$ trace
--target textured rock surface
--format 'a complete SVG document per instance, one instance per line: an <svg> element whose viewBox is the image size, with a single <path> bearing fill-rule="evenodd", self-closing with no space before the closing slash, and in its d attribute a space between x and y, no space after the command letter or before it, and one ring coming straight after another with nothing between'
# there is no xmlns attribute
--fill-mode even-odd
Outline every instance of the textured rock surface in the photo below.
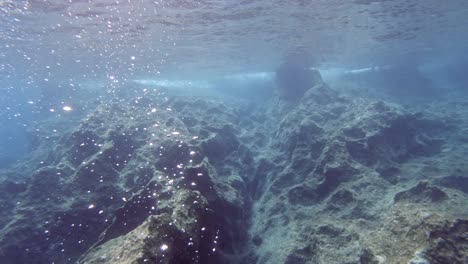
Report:
<svg viewBox="0 0 468 264"><path fill-rule="evenodd" d="M432 167L445 166L434 158L440 154L449 125L441 121L430 120L420 115L406 113L397 107L382 103L342 97L321 83L309 90L297 105L280 104L266 106L267 115L277 117L276 122L268 124L270 133L267 137L272 139L261 156L258 167L263 175L254 188L260 194L254 204L252 229L257 263L363 263L369 248L380 247L379 242L384 243L385 238L367 247L363 245L374 236L369 231L377 228L390 216L394 206L392 196L397 201L405 200L415 204L406 209L410 212L426 202L437 202L442 204L433 212L453 216L459 212L466 212L462 197L456 196L447 202L447 193L439 187L430 186L424 182L414 187L404 187L415 183L419 179L430 179L432 175L413 170L420 162L431 163ZM400 259L396 254L377 256L392 263L402 263L410 259ZM423 244L413 244L414 251ZM423 228L415 233L425 235ZM460 160L458 167L464 166Z"/></svg>
<svg viewBox="0 0 468 264"><path fill-rule="evenodd" d="M19 166L24 166L22 181L3 180L0 184L2 203L0 225L0 262L5 263L65 263L287 263L422 263L463 263L466 259L466 220L468 216L466 182L468 170L465 160L468 150L465 132L468 123L461 114L455 116L451 113L424 114L407 112L394 104L344 97L319 80L299 101L283 100L277 97L256 106L234 100L224 104L208 98L167 98L156 91L142 91L135 96L104 102L78 126L54 140L53 148L37 146L44 154L41 163L37 157ZM11 172L3 172L2 179L11 178Z"/></svg>
<svg viewBox="0 0 468 264"><path fill-rule="evenodd" d="M44 165L34 172L25 184L16 184L19 188L11 188L11 182L4 182L3 186L9 189L17 204L9 204L2 231L1 250L2 263L15 259L20 263L26 263L33 258L39 263L73 261L93 245L99 245L109 240L129 232L140 225L151 215L167 214L175 222L182 222L174 230L189 238L189 229L195 235L204 226L205 238L194 242L201 259L216 247L212 245L216 232L224 232L217 241L222 249L225 245L227 253L234 251L237 245L229 240L240 239L246 232L235 227L242 225L245 220L242 216L247 210L244 200L245 185L239 176L246 168L235 164L250 157L247 149L241 149L235 137L236 131L231 126L237 117L230 109L219 103L196 100L181 100L171 103L154 92L143 98L135 98L129 102L111 102L102 105L71 133L63 136ZM193 216L176 208L184 203L195 211L196 201L179 200L188 195L204 201L206 213ZM219 169L230 170L221 177L217 177L217 168L209 162L223 164ZM220 144L227 140L231 140L232 145ZM158 224L169 225L168 221ZM211 244L207 248L207 238ZM229 155L235 156L229 161Z"/></svg>

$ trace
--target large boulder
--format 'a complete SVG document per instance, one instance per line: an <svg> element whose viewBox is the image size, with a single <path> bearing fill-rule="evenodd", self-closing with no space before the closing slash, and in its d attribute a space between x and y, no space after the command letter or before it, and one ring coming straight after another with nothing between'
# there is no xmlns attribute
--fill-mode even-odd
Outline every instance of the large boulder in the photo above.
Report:
<svg viewBox="0 0 468 264"><path fill-rule="evenodd" d="M280 96L288 100L297 100L301 98L306 91L315 85L322 82L321 76L318 70L312 68L311 61L307 57L302 57L298 54L296 55L287 57L283 63L276 69L276 78L277 86L279 90Z"/></svg>

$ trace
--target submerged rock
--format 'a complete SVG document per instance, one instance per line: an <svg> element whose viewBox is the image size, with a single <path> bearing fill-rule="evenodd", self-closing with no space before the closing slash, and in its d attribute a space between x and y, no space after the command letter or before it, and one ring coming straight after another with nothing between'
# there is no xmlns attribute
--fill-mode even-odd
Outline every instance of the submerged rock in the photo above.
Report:
<svg viewBox="0 0 468 264"><path fill-rule="evenodd" d="M430 263L468 263L468 221L459 219L454 222L440 227L431 231L429 236L430 242L429 246L428 246L426 255Z"/></svg>
<svg viewBox="0 0 468 264"><path fill-rule="evenodd" d="M409 202L440 202L448 198L448 195L444 191L437 187L430 186L428 182L423 181L418 183L418 185L406 191L399 192L395 195L394 200L396 202L404 201Z"/></svg>
<svg viewBox="0 0 468 264"><path fill-rule="evenodd" d="M312 63L306 54L294 54L287 57L284 62L280 65L276 71L276 81L280 94L280 96L288 100L294 101L300 99L308 89L323 82L319 71L312 68Z"/></svg>
<svg viewBox="0 0 468 264"><path fill-rule="evenodd" d="M468 214L464 187L453 183L460 178L440 177L449 159L458 175L465 175L468 170L461 159L453 159L450 152L442 151L449 145L457 142L444 122L406 111L395 105L343 96L319 80L290 92L296 97L293 101L274 98L252 107L239 102L221 103L205 98L163 98L155 91L145 91L143 95L126 100L105 102L71 131L62 135L48 152L44 163L30 162L37 165L33 173L22 182L1 181L0 186L4 200L1 209L0 262L5 263L51 263L346 263L405 263L423 260L458 262L464 254L464 220Z"/></svg>
<svg viewBox="0 0 468 264"><path fill-rule="evenodd" d="M94 247L77 262L82 263L142 263L146 262L153 263L219 263L221 260L217 243L221 240L218 235L220 231L209 217L213 217L213 212L209 207L209 203L196 191L179 192L175 200L172 215L165 213L147 217L144 222L129 232Z"/></svg>
<svg viewBox="0 0 468 264"><path fill-rule="evenodd" d="M210 110L199 106L192 99L167 102L155 94L148 94L149 101L135 99L125 103L102 104L73 131L63 137L54 149L55 158L46 166L39 168L32 176L17 198L19 202L13 208L15 214L7 216L0 241L0 259L2 263L26 263L33 258L39 263L57 262L61 263L74 261L90 248L101 247L138 227L152 216L158 216L151 223L173 228L174 234L181 234L179 244L194 243L199 258L204 261L211 254L229 254L243 245L233 241L244 239L245 231L234 226L244 226L247 195L242 194L242 178L235 177L240 182L235 189L230 185L235 175L243 175L246 168L232 165L235 160L227 161L230 155L237 156L235 145L223 152L224 166L232 166L232 175L219 176L217 170L224 170L221 166L213 167L208 159L216 161L221 157L212 150L205 150L203 146L205 140L203 132L209 130L213 138L232 138L233 142L237 142L235 131L223 130L227 125L233 124L231 110L213 102L202 102L220 110L216 123L205 118ZM182 101L185 106L193 105L197 112L185 112L177 107ZM191 250L187 255L196 256ZM184 199L180 197L189 197L197 199ZM248 157L248 151L241 154ZM202 205L204 209L195 209ZM184 123L190 119L192 123ZM217 251L212 253L214 247Z"/></svg>

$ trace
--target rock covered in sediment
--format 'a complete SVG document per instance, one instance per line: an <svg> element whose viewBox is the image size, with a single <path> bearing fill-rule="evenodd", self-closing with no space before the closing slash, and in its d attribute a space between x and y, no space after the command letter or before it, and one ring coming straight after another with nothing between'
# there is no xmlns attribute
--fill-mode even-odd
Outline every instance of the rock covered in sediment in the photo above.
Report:
<svg viewBox="0 0 468 264"><path fill-rule="evenodd" d="M237 144L237 131L232 128L237 115L235 110L211 101L192 99L182 99L170 101L154 92L148 92L145 96L123 101L109 101L102 104L75 129L62 137L45 163L33 173L25 184L14 193L16 204L11 204L6 212L0 241L1 249L0 259L5 263L13 259L20 263L26 263L33 258L39 263L54 262L72 262L92 247L100 246L128 233L142 224L151 216L167 215L171 221L157 222L164 226L176 223L171 232L180 233L185 245L192 240L201 260L204 254L231 254L239 245L233 240L241 240L246 232L234 227L245 225L245 187L241 176L246 169L238 165L239 155L248 161L250 153ZM198 206L196 199L189 201L180 197L194 197L194 192L203 206L204 214L190 216ZM232 139L233 145L226 147L218 141ZM195 221L196 225L185 224L186 218ZM213 247L213 240L217 241L219 247ZM204 227L205 238L200 239ZM229 166L229 173L222 171ZM9 183L3 182L6 189ZM182 210L185 205L188 211Z"/></svg>
<svg viewBox="0 0 468 264"><path fill-rule="evenodd" d="M14 259L23 264L33 258L39 263L57 262L106 263L398 263L422 261L460 261L465 251L463 242L467 210L465 203L467 193L463 184L457 184L468 172L463 160L464 144L457 144L456 128L448 122L409 112L391 104L342 96L319 80L295 101L278 97L254 106L237 102L221 103L205 98L167 98L154 91L147 91L130 99L104 102L78 126L58 139L42 165L26 180L19 182L3 181L0 185L5 202L1 211L0 259L2 263Z"/></svg>
<svg viewBox="0 0 468 264"><path fill-rule="evenodd" d="M377 263L389 262L394 263L408 263L412 264L423 263L465 263L468 244L466 240L467 229L466 220L458 219L446 214L443 207L438 207L434 208L426 204L421 204L416 207L406 203L401 203L394 206L386 215L379 228L371 232L363 246L367 248L367 259L378 259L382 262L374 262ZM375 263L370 261L362 263Z"/></svg>
<svg viewBox="0 0 468 264"><path fill-rule="evenodd" d="M403 186L428 176L410 169L411 164L418 164L421 160L432 161L432 157L439 155L445 142L443 138L448 127L443 121L434 121L419 114L407 113L397 106L379 102L343 97L321 82L305 93L304 97L296 104L280 102L261 111L276 114L275 119L268 121L270 141L265 152L259 160L259 169L263 179L255 181L254 189L259 197L254 206L251 234L256 253L254 260L260 263L375 263L382 261L399 262L396 255L373 255L371 247L362 246L374 235L368 231L377 229L384 219L392 216L393 201L414 203L405 209L411 211L427 201L440 203L430 211L433 215L443 209L443 216L453 215L462 208L462 197L457 196L449 203L446 191L423 182L409 190ZM419 244L415 243L404 261L409 260L420 246L428 245L422 239ZM387 242L378 238L373 247L378 248ZM415 235L424 236L426 231L414 229Z"/></svg>
<svg viewBox="0 0 468 264"><path fill-rule="evenodd" d="M431 231L429 237L430 242L426 250L426 255L430 263L468 263L468 221L466 220L457 219L456 221L450 223L450 222Z"/></svg>
<svg viewBox="0 0 468 264"><path fill-rule="evenodd" d="M213 209L209 209L209 203L198 191L181 191L176 194L171 215L165 212L147 217L144 222L132 230L91 249L79 262L84 263L141 263L145 262L154 263L216 263L221 261L220 257L216 251L220 229L216 229L214 216Z"/></svg>
<svg viewBox="0 0 468 264"><path fill-rule="evenodd" d="M435 186L430 186L428 182L422 181L415 186L408 190L400 192L395 195L394 200L396 202L404 201L409 202L439 202L444 200L448 198L448 195L444 191L439 188Z"/></svg>

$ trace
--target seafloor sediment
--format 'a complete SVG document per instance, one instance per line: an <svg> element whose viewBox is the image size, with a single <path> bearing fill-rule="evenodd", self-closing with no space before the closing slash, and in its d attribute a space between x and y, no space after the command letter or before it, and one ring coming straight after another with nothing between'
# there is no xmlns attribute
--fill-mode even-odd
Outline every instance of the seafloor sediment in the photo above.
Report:
<svg viewBox="0 0 468 264"><path fill-rule="evenodd" d="M30 158L10 171L2 171L0 219L0 263L335 263L468 263L468 233L468 117L465 108L435 104L418 113L384 102L343 96L318 80L298 101L289 101L276 96L257 104L235 100L218 101L213 98L166 97L153 90L146 90L137 96L104 101L77 126L57 137L54 144L44 135L37 135L37 143ZM51 127L45 121L37 127Z"/></svg>

